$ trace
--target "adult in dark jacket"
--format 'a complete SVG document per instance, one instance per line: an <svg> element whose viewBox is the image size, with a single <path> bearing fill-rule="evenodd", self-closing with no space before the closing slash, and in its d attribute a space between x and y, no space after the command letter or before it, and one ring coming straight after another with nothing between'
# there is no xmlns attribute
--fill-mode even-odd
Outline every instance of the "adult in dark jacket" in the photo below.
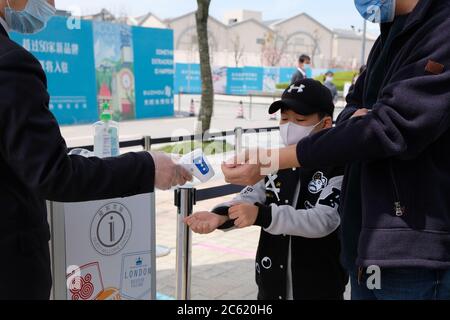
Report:
<svg viewBox="0 0 450 320"><path fill-rule="evenodd" d="M342 227L344 262L352 273L352 290L354 299L450 299L450 200L449 195L450 186L450 45L448 41L450 29L450 1L428 0L399 0L382 2L382 13L371 16L360 10L366 18L390 18L383 6L395 6L395 20L381 24L381 36L377 41L369 58L367 71L359 78L354 90L347 99L348 105L341 115L337 126L303 140L294 148L280 150L280 168L288 168L299 163L304 167L336 165L347 165L342 194ZM247 164L236 166L231 164L222 167L229 182L247 184L258 179L261 174L261 166ZM366 268L374 265L381 267L381 290L368 290L366 286ZM359 8L373 2L355 0Z"/></svg>
<svg viewBox="0 0 450 320"><path fill-rule="evenodd" d="M291 80L291 84L293 84L307 78L307 72L306 74L307 69L311 63L311 59L309 56L305 55L301 55L299 58L297 70L295 72L292 76Z"/></svg>
<svg viewBox="0 0 450 320"><path fill-rule="evenodd" d="M155 186L164 190L178 184L183 184L191 177L185 170L176 165L170 158L158 153L131 153L112 159L85 158L78 156L69 156L65 142L61 135L57 122L48 108L49 100L47 89L46 77L40 63L28 52L9 39L6 29L29 33L35 32L43 28L54 11L54 1L34 0L0 0L0 201L1 205L0 242L1 261L0 272L3 276L0 282L0 300L9 299L49 299L51 284L50 262L48 242L50 237L45 199L63 202L72 202L122 197L152 192Z"/></svg>

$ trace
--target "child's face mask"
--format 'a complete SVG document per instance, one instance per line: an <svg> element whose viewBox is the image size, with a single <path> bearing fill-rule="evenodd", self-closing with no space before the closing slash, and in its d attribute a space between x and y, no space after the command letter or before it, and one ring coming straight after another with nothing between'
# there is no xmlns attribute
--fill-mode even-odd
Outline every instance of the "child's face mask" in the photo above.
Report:
<svg viewBox="0 0 450 320"><path fill-rule="evenodd" d="M285 146L295 145L299 143L302 139L310 135L314 130L318 126L324 121L322 120L315 125L311 126L303 126L296 124L292 122L289 122L280 126L280 133L282 141Z"/></svg>

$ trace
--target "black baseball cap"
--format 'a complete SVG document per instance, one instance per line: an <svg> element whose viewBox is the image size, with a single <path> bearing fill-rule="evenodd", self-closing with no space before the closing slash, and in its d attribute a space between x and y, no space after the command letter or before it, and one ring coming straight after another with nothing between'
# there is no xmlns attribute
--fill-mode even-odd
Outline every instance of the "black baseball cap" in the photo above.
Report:
<svg viewBox="0 0 450 320"><path fill-rule="evenodd" d="M332 116L335 108L332 95L329 89L316 80L310 79L304 79L299 81L298 81L288 87L284 92L281 100L274 102L269 109L269 114L273 114L282 109L289 109L301 115L309 115L317 113L325 113Z"/></svg>

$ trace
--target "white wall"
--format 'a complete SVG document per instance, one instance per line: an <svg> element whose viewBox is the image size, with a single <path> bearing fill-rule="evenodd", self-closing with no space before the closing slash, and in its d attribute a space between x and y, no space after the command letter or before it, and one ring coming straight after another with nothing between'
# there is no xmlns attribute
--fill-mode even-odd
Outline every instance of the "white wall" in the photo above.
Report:
<svg viewBox="0 0 450 320"><path fill-rule="evenodd" d="M191 39L196 39L196 25L195 14L194 13L172 21L168 23L168 27L174 30L175 50L190 50L198 47L198 43L189 43ZM208 31L210 34L210 43L216 51L222 51L227 50L228 30L226 26L214 19L210 18L208 24Z"/></svg>
<svg viewBox="0 0 450 320"><path fill-rule="evenodd" d="M151 16L147 18L145 22L141 25L142 27L153 28L160 28L162 29L167 28L166 24L154 16L152 14Z"/></svg>
<svg viewBox="0 0 450 320"><path fill-rule="evenodd" d="M262 12L257 11L245 10L236 10L232 11L229 11L224 14L224 18L223 21L227 26L231 20L236 20L236 22L240 22L251 19L254 19L258 21L262 21Z"/></svg>
<svg viewBox="0 0 450 320"><path fill-rule="evenodd" d="M240 62L240 66L244 65L251 66L263 66L262 51L262 45L257 43L257 39L265 39L268 33L275 32L284 37L288 38L292 35L300 32L300 34L291 39L289 45L289 52L285 53L280 63L281 66L295 66L299 56L304 53L312 55L313 38L317 40L320 52L313 57L313 66L317 68L326 68L337 65L341 67L358 69L360 65L361 53L361 40L340 37L305 14L301 14L271 27L276 31L270 30L254 20L248 20L228 27L214 18L210 18L208 26L211 46L211 61L213 65L234 67L236 63L234 57L234 47L233 43L238 37L243 48L244 54ZM197 41L191 42L196 39L196 31L195 12L168 23L167 27L174 30L175 61L182 63L199 63ZM374 43L373 39L367 39L366 57L368 55ZM157 19L150 19L149 24L154 27ZM300 45L294 49L294 44L304 42L304 46Z"/></svg>
<svg viewBox="0 0 450 320"><path fill-rule="evenodd" d="M335 63L341 67L346 68L350 68L357 69L361 66L362 44L362 40L360 39L341 38L337 37L335 40L335 51L334 55ZM374 40L367 40L366 45L366 52L365 61L366 61L372 48L374 44Z"/></svg>
<svg viewBox="0 0 450 320"><path fill-rule="evenodd" d="M319 68L328 66L332 58L333 32L332 32L304 14L302 14L282 22L274 26L276 31L285 38L297 33L302 33L309 34L303 36L304 39L307 46L313 45L313 38L317 40L319 47L319 51L313 58L313 65ZM312 55L312 49L305 52L288 52L287 57L286 58L290 60L297 58L302 54ZM284 64L288 62L286 60Z"/></svg>
<svg viewBox="0 0 450 320"><path fill-rule="evenodd" d="M237 24L231 27L228 32L228 40L229 38L228 50L234 59L235 52L244 52L244 57L240 62L240 66L244 65L260 66L262 62L260 54L261 54L263 47L261 43L258 43L258 39L264 40L270 32L272 31L253 20L249 20L242 23ZM233 65L235 65L235 59L232 60ZM259 57L255 60L255 55Z"/></svg>

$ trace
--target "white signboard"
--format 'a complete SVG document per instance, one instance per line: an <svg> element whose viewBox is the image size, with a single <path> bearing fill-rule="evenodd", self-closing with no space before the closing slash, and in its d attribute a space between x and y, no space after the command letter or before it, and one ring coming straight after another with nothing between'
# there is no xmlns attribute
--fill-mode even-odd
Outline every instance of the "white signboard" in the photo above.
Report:
<svg viewBox="0 0 450 320"><path fill-rule="evenodd" d="M83 300L147 300L154 299L156 295L155 276L155 228L154 197L153 193L127 198L79 203L54 203L50 204L53 239L52 243L54 284L54 299Z"/></svg>

